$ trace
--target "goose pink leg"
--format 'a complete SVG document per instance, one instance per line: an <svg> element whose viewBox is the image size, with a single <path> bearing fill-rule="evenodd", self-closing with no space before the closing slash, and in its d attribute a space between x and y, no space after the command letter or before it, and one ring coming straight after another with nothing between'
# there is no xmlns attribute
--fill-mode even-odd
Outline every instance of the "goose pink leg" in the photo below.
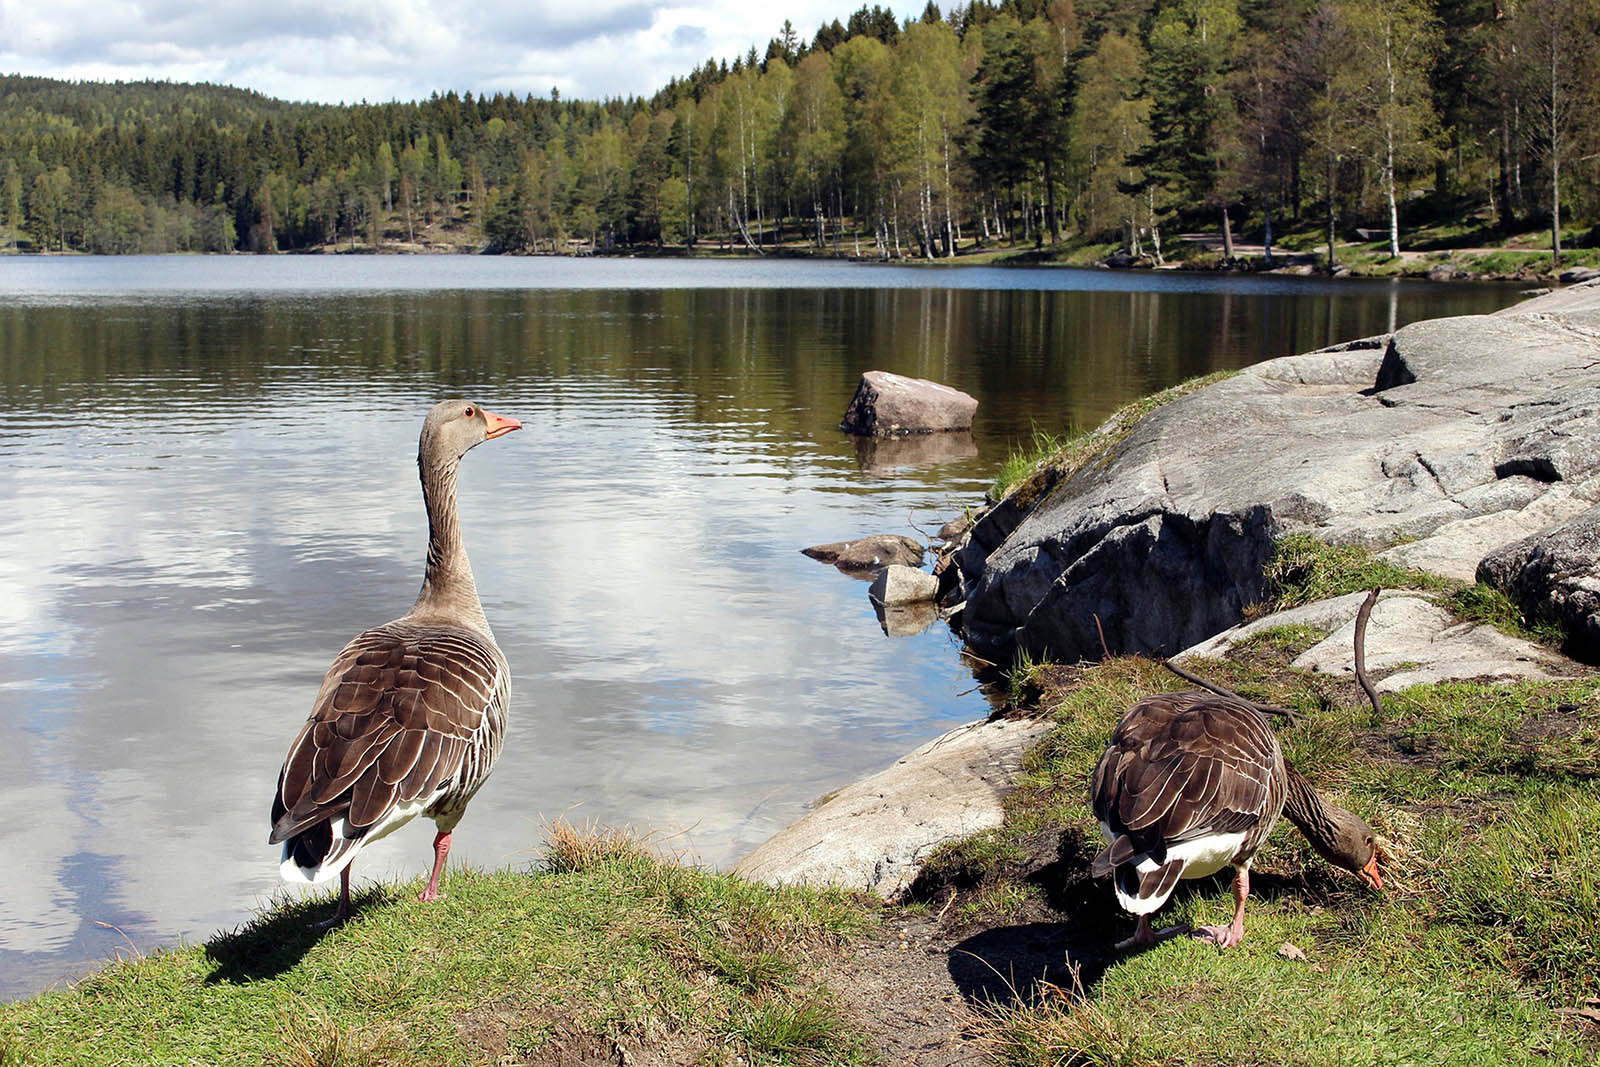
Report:
<svg viewBox="0 0 1600 1067"><path fill-rule="evenodd" d="M441 896L438 888L441 875L450 849L451 832L441 832L436 834L434 842L435 860L428 884L417 900L424 902L432 902Z"/></svg>
<svg viewBox="0 0 1600 1067"><path fill-rule="evenodd" d="M352 862L341 871L341 887L339 903L334 915L326 920L310 924L311 929L325 930L338 926L347 920L351 914L350 903L350 883Z"/></svg>
<svg viewBox="0 0 1600 1067"><path fill-rule="evenodd" d="M1238 871L1234 884L1236 907L1231 924L1200 927L1195 936L1214 941L1220 949L1229 948L1241 942L1244 936L1244 916L1249 890L1249 880L1248 869L1241 867Z"/></svg>

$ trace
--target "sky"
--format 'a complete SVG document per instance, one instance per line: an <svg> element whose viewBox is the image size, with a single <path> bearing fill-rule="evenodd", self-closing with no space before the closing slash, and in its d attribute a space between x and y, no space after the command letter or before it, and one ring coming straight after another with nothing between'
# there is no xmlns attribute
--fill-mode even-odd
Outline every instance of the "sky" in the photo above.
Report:
<svg viewBox="0 0 1600 1067"><path fill-rule="evenodd" d="M331 103L424 99L436 91L548 95L556 87L565 98L597 99L650 93L709 58L727 59L766 47L788 17L802 40L809 40L823 21L844 18L860 4L847 0L792 0L770 6L731 0L682 0L664 3L629 0L284 0L0 0L0 73L88 80L162 80L227 84L286 100Z"/></svg>

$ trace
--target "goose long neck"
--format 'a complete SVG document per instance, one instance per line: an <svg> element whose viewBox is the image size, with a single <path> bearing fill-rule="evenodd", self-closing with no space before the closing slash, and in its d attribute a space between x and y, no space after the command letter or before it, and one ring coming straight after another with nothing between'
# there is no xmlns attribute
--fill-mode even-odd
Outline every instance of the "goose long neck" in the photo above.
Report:
<svg viewBox="0 0 1600 1067"><path fill-rule="evenodd" d="M1316 849L1326 857L1337 844L1336 824L1343 818L1349 818L1349 813L1328 803L1298 771L1286 765L1287 786L1284 809L1284 816L1301 831Z"/></svg>
<svg viewBox="0 0 1600 1067"><path fill-rule="evenodd" d="M429 538L425 576L413 614L441 615L488 630L487 623L476 588L469 559L463 543L456 500L456 484L459 458L433 462L425 453L419 459L422 488L429 524Z"/></svg>

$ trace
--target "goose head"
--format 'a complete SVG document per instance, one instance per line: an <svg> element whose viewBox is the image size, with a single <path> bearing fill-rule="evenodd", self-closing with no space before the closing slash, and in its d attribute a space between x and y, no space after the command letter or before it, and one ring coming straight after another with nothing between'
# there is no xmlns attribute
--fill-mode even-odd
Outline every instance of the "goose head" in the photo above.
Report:
<svg viewBox="0 0 1600 1067"><path fill-rule="evenodd" d="M1373 829L1361 818L1350 812L1328 805L1327 823L1317 835L1306 835L1318 853L1330 863L1355 873L1369 889L1380 890L1383 884L1379 868L1379 850Z"/></svg>
<svg viewBox="0 0 1600 1067"><path fill-rule="evenodd" d="M480 405L468 400L452 399L440 402L432 407L425 418L419 445L419 462L425 467L440 467L458 462L465 453L477 445L521 428L518 420L489 412Z"/></svg>

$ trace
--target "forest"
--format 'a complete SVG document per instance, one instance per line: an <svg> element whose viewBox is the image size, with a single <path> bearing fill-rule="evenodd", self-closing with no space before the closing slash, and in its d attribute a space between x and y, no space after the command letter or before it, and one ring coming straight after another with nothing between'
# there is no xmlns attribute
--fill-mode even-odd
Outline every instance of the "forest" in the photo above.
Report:
<svg viewBox="0 0 1600 1067"><path fill-rule="evenodd" d="M632 252L714 246L756 253L799 251L879 258L946 258L973 249L1099 242L1159 264L1179 231L1219 233L1228 259L1237 234L1272 249L1275 234L1325 237L1331 262L1336 237L1358 228L1398 256L1411 226L1445 220L1484 238L1539 229L1558 265L1562 249L1600 244L1600 0L979 0L944 11L933 1L912 18L875 5L821 26L808 41L787 21L761 52L708 61L647 97L585 102L547 95L436 93L425 101L329 105L285 102L235 88L163 82L101 83L0 75L0 247L114 253L467 248L498 252Z"/></svg>

